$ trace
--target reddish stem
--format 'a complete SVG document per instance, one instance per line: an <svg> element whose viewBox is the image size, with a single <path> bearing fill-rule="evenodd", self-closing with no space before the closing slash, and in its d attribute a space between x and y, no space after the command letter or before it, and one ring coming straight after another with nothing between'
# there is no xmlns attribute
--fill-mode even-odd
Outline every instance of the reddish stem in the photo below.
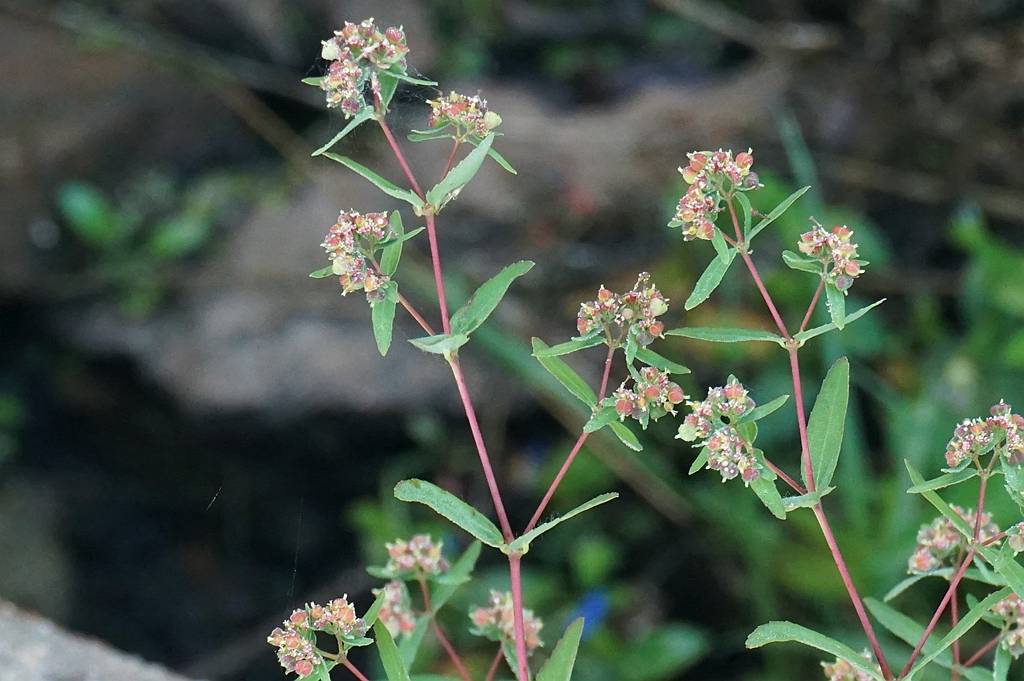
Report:
<svg viewBox="0 0 1024 681"><path fill-rule="evenodd" d="M953 666L951 673L951 681L959 681L960 677L960 671L959 666L961 662L961 657L960 642L958 638L952 643ZM955 588L952 593L950 604L951 616L951 627L955 627L959 621L958 598L958 594Z"/></svg>
<svg viewBox="0 0 1024 681"><path fill-rule="evenodd" d="M451 643L441 628L436 619L432 604L428 585L425 578L419 577L419 582L426 612L425 616L429 617L432 628L438 640L447 653L451 661L456 668L461 678L465 681L473 681L463 662Z"/></svg>
<svg viewBox="0 0 1024 681"><path fill-rule="evenodd" d="M785 339L789 339L790 335L785 324L763 282L761 277L750 257L745 244L742 239L741 233L733 202L730 196L727 204L737 237L737 250L747 267L777 327Z"/></svg>
<svg viewBox="0 0 1024 681"><path fill-rule="evenodd" d="M526 527L524 533L528 532L535 527L582 447L591 433L583 431L567 456L562 466L553 480ZM615 348L610 345L606 358L597 401L598 405L604 397L607 389Z"/></svg>
<svg viewBox="0 0 1024 681"><path fill-rule="evenodd" d="M340 663L360 681L370 681L367 677L346 658L340 659Z"/></svg>
<svg viewBox="0 0 1024 681"><path fill-rule="evenodd" d="M801 444L801 460L808 491L814 492L816 487L810 454L806 420L797 347L790 347L789 354L791 375L795 398L796 413Z"/></svg>
<svg viewBox="0 0 1024 681"><path fill-rule="evenodd" d="M500 663L504 656L502 648L499 646L498 650L485 678L485 681L493 681L499 667Z"/></svg>
<svg viewBox="0 0 1024 681"><path fill-rule="evenodd" d="M454 164L456 154L460 144L459 140L455 138L444 170L442 174L442 179L448 175Z"/></svg>
<svg viewBox="0 0 1024 681"><path fill-rule="evenodd" d="M435 331L431 326L403 295L399 292L398 297L398 301L402 306L419 325L428 335L435 335Z"/></svg>
<svg viewBox="0 0 1024 681"><path fill-rule="evenodd" d="M422 200L425 196L413 173L390 128L386 122L383 113L379 111L379 106L378 111L377 120L402 170L414 191ZM379 99L377 99L378 104L379 105Z"/></svg>
<svg viewBox="0 0 1024 681"><path fill-rule="evenodd" d="M445 334L450 334L450 326L443 275L439 252L435 221L435 216L429 211L425 216L434 278L441 313L442 325Z"/></svg>
<svg viewBox="0 0 1024 681"><path fill-rule="evenodd" d="M514 628L517 663L517 676L520 681L529 681L529 671L527 663L527 653L525 637L524 612L521 573L521 554L509 554L509 559L513 605Z"/></svg>
<svg viewBox="0 0 1024 681"><path fill-rule="evenodd" d="M819 283L805 314L798 332L801 332L805 330L809 322L824 289L825 283L823 278Z"/></svg>
<svg viewBox="0 0 1024 681"><path fill-rule="evenodd" d="M970 657L963 663L962 667L967 668L972 666L978 662L982 657L998 645L1003 636L1003 632L1001 632L992 639Z"/></svg>
<svg viewBox="0 0 1024 681"><path fill-rule="evenodd" d="M764 459L766 466L782 479L786 484L796 492L801 495L805 494L807 490L766 457Z"/></svg>

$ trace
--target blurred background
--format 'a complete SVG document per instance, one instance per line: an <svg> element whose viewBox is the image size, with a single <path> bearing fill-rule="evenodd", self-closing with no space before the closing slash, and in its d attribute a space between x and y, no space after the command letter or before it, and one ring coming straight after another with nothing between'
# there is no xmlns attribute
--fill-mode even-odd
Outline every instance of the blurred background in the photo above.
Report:
<svg viewBox="0 0 1024 681"><path fill-rule="evenodd" d="M778 252L794 243L810 217L851 226L870 267L854 288L850 309L885 296L887 303L840 336L825 337L804 352L808 397L835 356L852 355L854 395L836 491L826 503L862 593L878 597L903 576L918 525L932 517L922 501L908 497L904 459L935 475L953 425L1003 398L1015 405L1024 395L1024 6L1011 0L867 0L860 2L661 0L208 0L0 1L0 598L196 679L267 681L283 678L264 636L297 603L347 593L364 609L374 582L362 567L384 561L383 542L428 530L457 552L466 540L426 512L393 502L389 489L399 477L424 476L488 507L474 452L445 368L400 340L420 334L400 315L388 360L376 353L362 296L342 297L333 281L305 277L325 263L319 240L341 209L388 209L366 182L308 154L344 124L300 78L323 73L318 44L346 19L405 25L414 69L454 89L483 95L504 119L497 147L520 172L515 178L489 164L439 221L453 299L509 262L526 257L539 262L463 354L516 525L523 525L583 421L527 354L531 334L556 343L574 334L576 307L602 284L625 291L643 269L673 301L667 325L766 326L761 302L737 269L709 302L687 315L680 304L714 252L706 243L685 243L665 225L684 186L675 169L692 148L753 148L764 188L751 197L765 211L804 183L814 189L760 239L755 257L789 316L802 313L815 282L783 267ZM740 484L720 485L715 474L685 475L694 455L664 419L647 430L641 455L594 436L553 503L556 512L611 488L624 497L539 542L526 565L527 603L545 619L548 646L577 613L588 617L578 676L589 681L821 679L816 656L793 646L744 651L745 634L767 619L793 619L861 646L864 641L810 513L778 524ZM768 347L703 344L674 337L658 349L694 369L683 385L691 395L736 373L762 402L790 390L784 356ZM475 666L488 664L493 650L467 634L465 612L508 576L492 556L441 619ZM795 473L798 447L788 408L764 421L759 442L774 460ZM346 152L396 180L400 175L375 129L365 126L343 142ZM435 316L421 243L403 256L402 289ZM399 89L392 124L398 131L425 127L430 89ZM420 175L439 174L448 151L443 143L405 144ZM922 620L941 587L936 582L901 597L898 606ZM597 350L571 358L578 371L594 378L602 358ZM445 671L445 661L429 641L421 670ZM1007 500L997 496L992 506L1001 524L1016 520Z"/></svg>

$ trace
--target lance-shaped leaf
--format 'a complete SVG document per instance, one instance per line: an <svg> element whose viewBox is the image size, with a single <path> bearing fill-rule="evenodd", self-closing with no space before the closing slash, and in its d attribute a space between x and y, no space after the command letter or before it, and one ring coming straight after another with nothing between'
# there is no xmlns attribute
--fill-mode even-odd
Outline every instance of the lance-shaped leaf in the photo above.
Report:
<svg viewBox="0 0 1024 681"><path fill-rule="evenodd" d="M392 637L386 626L379 619L373 627L380 660L388 681L410 681L409 674Z"/></svg>
<svg viewBox="0 0 1024 681"><path fill-rule="evenodd" d="M384 244L380 261L380 267L382 272L389 276L394 275L397 270L401 255L402 249L402 245L406 239L403 222L399 211L393 211L389 219L391 234L392 232L395 236Z"/></svg>
<svg viewBox="0 0 1024 681"><path fill-rule="evenodd" d="M1004 546L1001 550L997 551L990 547L983 547L978 550L985 558L991 562L997 573L1005 579L1009 587L1018 594L1024 593L1024 568L1017 561L1014 555L1014 551L1008 546Z"/></svg>
<svg viewBox="0 0 1024 681"><path fill-rule="evenodd" d="M794 202L811 188L807 186L797 190L785 199L753 227L748 239L752 239L764 229L783 214Z"/></svg>
<svg viewBox="0 0 1024 681"><path fill-rule="evenodd" d="M781 336L767 331L755 329L700 327L684 327L666 331L665 335L679 336L699 340L728 343L753 341L772 342L784 346L785 341Z"/></svg>
<svg viewBox="0 0 1024 681"><path fill-rule="evenodd" d="M412 668L426 634L430 627L431 619L429 615L419 615L415 625L411 632L398 643L398 650L404 666L407 670Z"/></svg>
<svg viewBox="0 0 1024 681"><path fill-rule="evenodd" d="M794 335L794 339L800 342L801 344L810 339L828 332L840 328L833 322L803 331ZM845 325L848 325L855 321L872 309L883 303L887 299L883 298L870 305L864 307L852 314L845 315Z"/></svg>
<svg viewBox="0 0 1024 681"><path fill-rule="evenodd" d="M689 369L683 365L676 363L645 347L640 347L636 349L635 358L648 365L669 373L674 374L682 375L691 373Z"/></svg>
<svg viewBox="0 0 1024 681"><path fill-rule="evenodd" d="M769 511L779 519L786 520L786 509L781 496L774 481L776 477L774 473L765 468L759 477L750 482L750 487Z"/></svg>
<svg viewBox="0 0 1024 681"><path fill-rule="evenodd" d="M484 515L456 496L429 482L417 479L399 481L394 490L394 496L401 501L419 503L426 505L442 516L460 527L485 544L497 548L504 546L503 537L499 529Z"/></svg>
<svg viewBox="0 0 1024 681"><path fill-rule="evenodd" d="M940 489L966 481L977 476L978 472L976 468L971 467L957 472L944 474L918 485L914 485L907 490L907 493L914 494L918 494L929 491Z"/></svg>
<svg viewBox="0 0 1024 681"><path fill-rule="evenodd" d="M547 348L534 356L541 357L548 357L561 356L600 345L605 344L605 338L599 335L589 338L573 339Z"/></svg>
<svg viewBox="0 0 1024 681"><path fill-rule="evenodd" d="M643 448L638 438L625 424L618 421L613 421L609 424L609 427L619 440L626 446L634 451L641 452Z"/></svg>
<svg viewBox="0 0 1024 681"><path fill-rule="evenodd" d="M388 72L397 79L412 84L422 86L438 86L437 82L432 80L410 76L406 73L402 72Z"/></svg>
<svg viewBox="0 0 1024 681"><path fill-rule="evenodd" d="M306 77L300 80L302 83L311 86L320 87L321 84L325 77L321 76L319 77Z"/></svg>
<svg viewBox="0 0 1024 681"><path fill-rule="evenodd" d="M515 168L498 152L492 147L487 151L487 155L506 171L514 175L518 174ZM471 136L466 139L471 144L477 146L481 144L482 138Z"/></svg>
<svg viewBox="0 0 1024 681"><path fill-rule="evenodd" d="M592 407L596 405L597 397L592 388L573 370L562 360L557 357L545 356L541 354L549 348L543 341L535 337L532 341L533 354L541 365L572 394L588 406Z"/></svg>
<svg viewBox="0 0 1024 681"><path fill-rule="evenodd" d="M802 626L786 621L773 621L760 626L749 635L746 641L746 647L752 649L779 642L797 642L827 653L847 662L876 681L884 681L882 675L859 653L845 645L831 638Z"/></svg>
<svg viewBox="0 0 1024 681"><path fill-rule="evenodd" d="M996 649L992 677L992 681L1007 681L1009 668L1011 660L1011 654L1005 647L1000 645Z"/></svg>
<svg viewBox="0 0 1024 681"><path fill-rule="evenodd" d="M830 484L836 468L842 444L849 394L849 360L844 357L836 361L827 373L810 415L807 427L807 436L814 476L814 488L825 488ZM810 485L803 470L804 485Z"/></svg>
<svg viewBox="0 0 1024 681"><path fill-rule="evenodd" d="M845 294L832 284L826 284L825 288L826 298L826 302L833 324L841 331L844 327L846 322L845 307Z"/></svg>
<svg viewBox="0 0 1024 681"><path fill-rule="evenodd" d="M966 614L962 614L961 619L937 644L932 651L922 657L914 666L908 674L908 678L915 675L941 654L956 641L963 637L996 603L1013 593L1012 588L1006 587L991 594L971 608Z"/></svg>
<svg viewBox="0 0 1024 681"><path fill-rule="evenodd" d="M326 151L323 156L344 165L371 182L387 195L408 202L418 210L422 208L424 202L411 190L403 189L389 180L350 158Z"/></svg>
<svg viewBox="0 0 1024 681"><path fill-rule="evenodd" d="M783 250L782 255L785 264L792 269L806 272L821 275L823 267L820 261L816 259L801 255L788 250Z"/></svg>
<svg viewBox="0 0 1024 681"><path fill-rule="evenodd" d="M802 508L812 508L818 504L823 497L835 490L835 487L830 486L825 488L816 490L802 495L786 497L783 500L783 504L787 512L796 510Z"/></svg>
<svg viewBox="0 0 1024 681"><path fill-rule="evenodd" d="M759 406L737 419L738 424L749 421L758 421L768 416L784 406L790 396L786 394L773 399L769 402Z"/></svg>
<svg viewBox="0 0 1024 681"><path fill-rule="evenodd" d="M607 406L600 409L594 413L584 426L582 430L587 433L595 432L617 420L619 417L616 409L612 406Z"/></svg>
<svg viewBox="0 0 1024 681"><path fill-rule="evenodd" d="M385 295L383 299L373 302L371 306L371 317L373 333L380 356L386 356L392 341L393 324L398 296L398 286L396 281L388 281L383 288Z"/></svg>
<svg viewBox="0 0 1024 681"><path fill-rule="evenodd" d="M318 156L323 154L363 123L374 117L374 111L370 106L357 113L339 133L334 136L331 140L311 154L313 157Z"/></svg>
<svg viewBox="0 0 1024 681"><path fill-rule="evenodd" d="M572 622L556 645L551 655L537 675L536 681L570 681L584 627L584 618L577 618Z"/></svg>
<svg viewBox="0 0 1024 681"><path fill-rule="evenodd" d="M898 583L883 596L883 601L888 602L894 599L921 580L929 578L939 578L948 581L955 571L951 567L939 569L925 574L918 574L907 577ZM975 568L970 568L964 572L963 578L981 583L999 587L1007 585L1005 580L989 571L983 572Z"/></svg>
<svg viewBox="0 0 1024 681"><path fill-rule="evenodd" d="M311 278L325 278L334 275L333 269L333 265L329 265L325 267L311 272L308 276Z"/></svg>
<svg viewBox="0 0 1024 681"><path fill-rule="evenodd" d="M440 354L449 356L469 341L468 336L461 334L437 334L437 335L411 339L408 341L421 350L433 354Z"/></svg>
<svg viewBox="0 0 1024 681"><path fill-rule="evenodd" d="M749 200L743 192L736 192L734 196L739 205L739 213L743 223L743 228L744 240L749 239L751 226L752 207Z"/></svg>
<svg viewBox="0 0 1024 681"><path fill-rule="evenodd" d="M376 622L387 595L382 589L364 615L363 619L367 627L372 627L375 622Z"/></svg>
<svg viewBox="0 0 1024 681"><path fill-rule="evenodd" d="M952 523L954 527L966 537L970 539L973 535L973 528L969 527L962 517L958 514L934 491L925 491L920 492L921 496L931 503L938 511ZM920 485L926 482L924 478L908 460L905 460L905 465L909 473L912 482L915 486Z"/></svg>
<svg viewBox="0 0 1024 681"><path fill-rule="evenodd" d="M525 553L529 551L530 544L540 536L563 522L605 503L618 498L618 493L611 492L599 495L573 509L561 516L540 524L530 531L513 540L508 546L508 552L514 552Z"/></svg>
<svg viewBox="0 0 1024 681"><path fill-rule="evenodd" d="M524 260L509 265L496 275L481 285L464 305L451 316L451 333L468 335L478 328L498 306L513 281L528 272L534 266L533 262Z"/></svg>
<svg viewBox="0 0 1024 681"><path fill-rule="evenodd" d="M438 210L451 199L454 194L471 181L479 169L493 142L495 134L491 133L444 177L440 182L427 192L426 199L429 204Z"/></svg>
<svg viewBox="0 0 1024 681"><path fill-rule="evenodd" d="M706 300L720 284L735 257L737 251L730 247L728 259L717 257L711 261L696 283L692 292L683 305L686 311L696 307Z"/></svg>
<svg viewBox="0 0 1024 681"><path fill-rule="evenodd" d="M692 463L687 474L693 475L702 469L708 461L710 453L709 448L705 446L700 451L695 459Z"/></svg>
<svg viewBox="0 0 1024 681"><path fill-rule="evenodd" d="M713 230L711 242L723 264L727 266L731 260L731 256L729 251L729 247L721 230L717 227Z"/></svg>

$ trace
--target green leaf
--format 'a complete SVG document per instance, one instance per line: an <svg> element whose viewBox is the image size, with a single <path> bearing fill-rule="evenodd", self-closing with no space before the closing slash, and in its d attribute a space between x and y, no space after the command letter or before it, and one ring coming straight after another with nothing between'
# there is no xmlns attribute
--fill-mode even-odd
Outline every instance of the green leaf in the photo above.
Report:
<svg viewBox="0 0 1024 681"><path fill-rule="evenodd" d="M574 339L549 347L540 354L535 354L536 357L548 357L561 356L600 345L605 344L605 338L602 336L597 336L590 338Z"/></svg>
<svg viewBox="0 0 1024 681"><path fill-rule="evenodd" d="M550 348L543 341L535 337L532 341L533 353L540 364L572 394L588 406L592 407L596 405L597 397L592 388L573 370L562 360L557 357L543 356L543 352Z"/></svg>
<svg viewBox="0 0 1024 681"><path fill-rule="evenodd" d="M466 303L452 315L450 325L453 333L467 335L479 328L500 303L513 281L530 271L535 263L524 260L509 265L479 287Z"/></svg>
<svg viewBox="0 0 1024 681"><path fill-rule="evenodd" d="M636 358L648 365L667 372L680 375L689 374L690 370L686 367L670 360L651 350L645 347L641 347L636 350Z"/></svg>
<svg viewBox="0 0 1024 681"><path fill-rule="evenodd" d="M411 339L409 342L424 352L435 354L449 355L468 342L469 337L461 334L437 334L437 335Z"/></svg>
<svg viewBox="0 0 1024 681"><path fill-rule="evenodd" d="M842 445L849 394L849 360L844 357L836 361L827 373L809 418L807 429L808 442L814 475L814 488L825 488L831 483L837 464ZM810 485L803 471L804 485Z"/></svg>
<svg viewBox="0 0 1024 681"><path fill-rule="evenodd" d="M584 426L582 430L587 433L595 432L615 421L619 418L615 408L611 405L600 409L594 413Z"/></svg>
<svg viewBox="0 0 1024 681"><path fill-rule="evenodd" d="M492 147L487 152L488 156L506 171L514 175L518 174L515 168L498 152ZM466 139L472 145L477 146L481 143L482 138L471 136Z"/></svg>
<svg viewBox="0 0 1024 681"><path fill-rule="evenodd" d="M147 248L153 255L159 258L170 259L179 258L197 250L207 241L210 235L211 226L206 219L185 212L160 222L155 228L154 232L148 241Z"/></svg>
<svg viewBox="0 0 1024 681"><path fill-rule="evenodd" d="M584 618L577 618L572 622L556 645L551 655L537 675L536 681L570 681L584 627Z"/></svg>
<svg viewBox="0 0 1024 681"><path fill-rule="evenodd" d="M790 396L787 394L778 397L765 404L757 407L748 413L739 418L738 422L758 421L768 416L784 406Z"/></svg>
<svg viewBox="0 0 1024 681"><path fill-rule="evenodd" d="M384 603L386 596L386 594L382 589L364 615L363 619L367 627L372 627L377 620L380 611Z"/></svg>
<svg viewBox="0 0 1024 681"><path fill-rule="evenodd" d="M729 247L720 228L714 228L711 241L723 265L728 266L732 258Z"/></svg>
<svg viewBox="0 0 1024 681"><path fill-rule="evenodd" d="M766 216L755 225L750 234L748 240L752 239L779 217L799 198L810 189L809 185L797 190L779 204Z"/></svg>
<svg viewBox="0 0 1024 681"><path fill-rule="evenodd" d="M308 276L311 278L316 278L316 279L329 277L334 274L333 269L333 265L327 265L329 266L311 272Z"/></svg>
<svg viewBox="0 0 1024 681"><path fill-rule="evenodd" d="M440 584L432 593L432 599L433 612L437 613L450 599L461 585L470 580L481 551L481 544L478 540L469 545L457 560L453 562L445 575L449 580Z"/></svg>
<svg viewBox="0 0 1024 681"><path fill-rule="evenodd" d="M835 490L835 487L830 486L825 488L817 490L797 496L785 497L783 500L783 505L787 512L793 511L802 508L811 508L817 505L823 497Z"/></svg>
<svg viewBox="0 0 1024 681"><path fill-rule="evenodd" d="M692 292L684 304L685 310L690 310L696 307L706 300L721 282L736 254L735 249L730 249L728 259L724 260L720 257L716 257L707 267L696 283Z"/></svg>
<svg viewBox="0 0 1024 681"><path fill-rule="evenodd" d="M788 250L783 250L782 255L784 262L789 268L814 274L821 276L823 269L823 265L819 260L798 254Z"/></svg>
<svg viewBox="0 0 1024 681"><path fill-rule="evenodd" d="M384 246L380 261L380 267L382 272L389 276L395 275L400 259L405 234L403 222L400 213L396 210L391 213L390 218L390 228L395 237L391 242Z"/></svg>
<svg viewBox="0 0 1024 681"><path fill-rule="evenodd" d="M563 522L572 518L586 511L618 498L618 493L611 492L599 495L573 509L561 516L540 524L532 530L522 535L511 542L508 547L508 552L516 552L525 553L529 551L531 542Z"/></svg>
<svg viewBox="0 0 1024 681"><path fill-rule="evenodd" d="M1016 561L1013 550L1008 546L1004 546L1002 550L997 551L989 547L979 548L979 552L991 562L997 573L1005 579L1009 587L1018 594L1024 593L1024 568Z"/></svg>
<svg viewBox="0 0 1024 681"><path fill-rule="evenodd" d="M992 681L1007 681L1009 668L1012 659L1009 651L1003 646L999 644L996 649L992 677Z"/></svg>
<svg viewBox="0 0 1024 681"><path fill-rule="evenodd" d="M398 643L398 648L403 664L407 670L412 668L426 634L430 626L431 618L426 615L418 615L414 629Z"/></svg>
<svg viewBox="0 0 1024 681"><path fill-rule="evenodd" d="M382 110L387 111L394 96L397 90L399 80L396 74L388 71L383 71L378 73L379 89L379 97Z"/></svg>
<svg viewBox="0 0 1024 681"><path fill-rule="evenodd" d="M350 158L326 151L322 155L347 167L371 182L387 195L408 202L419 211L423 206L423 202L414 192L400 187L366 167Z"/></svg>
<svg viewBox="0 0 1024 681"><path fill-rule="evenodd" d="M966 538L973 538L973 528L970 528L960 515L954 512L946 502L934 491L925 491L920 494L928 501L960 531ZM908 460L905 460L905 465L915 486L925 483L925 479L913 466Z"/></svg>
<svg viewBox="0 0 1024 681"><path fill-rule="evenodd" d="M752 207L749 200L743 192L736 192L734 196L740 205L740 214L743 220L743 230L744 238L746 241L749 237L751 226Z"/></svg>
<svg viewBox="0 0 1024 681"><path fill-rule="evenodd" d="M58 205L69 226L79 238L92 246L103 248L110 247L124 237L127 231L127 223L103 194L93 186L85 183L72 182L63 186L58 195Z"/></svg>
<svg viewBox="0 0 1024 681"><path fill-rule="evenodd" d="M838 328L840 328L833 322L813 328L795 334L794 338L802 344L810 339ZM883 298L870 305L864 307L852 314L845 316L845 325L848 325L855 321L872 309L883 303L887 299Z"/></svg>
<svg viewBox="0 0 1024 681"><path fill-rule="evenodd" d="M944 568L927 573L912 575L897 583L883 598L884 602L889 602L923 579L933 577L948 581L954 572L954 568ZM985 574L974 568L969 568L964 574L964 579L999 587L1006 586L1006 581L989 574Z"/></svg>
<svg viewBox="0 0 1024 681"><path fill-rule="evenodd" d="M826 302L833 324L840 330L844 329L846 316L845 313L845 297L844 293L831 284L826 284L825 288L826 298Z"/></svg>
<svg viewBox="0 0 1024 681"><path fill-rule="evenodd" d="M624 424L618 421L614 421L609 424L610 428L620 441L629 448L637 452L642 451L643 448L639 440L633 432Z"/></svg>
<svg viewBox="0 0 1024 681"><path fill-rule="evenodd" d="M427 192L426 201L437 210L453 198L458 191L472 180L479 169L493 142L495 134L491 133L484 138L481 143L450 171L440 182Z"/></svg>
<svg viewBox="0 0 1024 681"><path fill-rule="evenodd" d="M410 677L392 637L386 626L378 620L373 627L380 659L388 681L410 681Z"/></svg>
<svg viewBox="0 0 1024 681"><path fill-rule="evenodd" d="M802 626L786 621L773 621L760 626L749 635L746 642L746 647L752 649L772 643L785 642L797 642L825 652L847 662L876 681L884 681L882 675L857 652L842 643Z"/></svg>
<svg viewBox="0 0 1024 681"><path fill-rule="evenodd" d="M426 130L413 130L406 136L411 142L418 142L431 141L441 139L455 139L449 128L450 126L446 125L438 128L433 128Z"/></svg>
<svg viewBox="0 0 1024 681"><path fill-rule="evenodd" d="M308 85L319 87L324 79L324 75L319 77L308 77L301 79L301 83Z"/></svg>
<svg viewBox="0 0 1024 681"><path fill-rule="evenodd" d="M395 488L393 496L402 501L420 503L426 505L442 516L460 527L485 544L497 548L504 546L504 540L500 531L487 517L465 502L452 494L429 482L417 479L399 481Z"/></svg>
<svg viewBox="0 0 1024 681"><path fill-rule="evenodd" d="M707 639L700 631L690 626L674 623L667 623L659 626L636 638L625 641L622 650L615 655L615 664L608 677L600 677L617 681L662 681L687 677L685 670L703 656L709 647Z"/></svg>
<svg viewBox="0 0 1024 681"><path fill-rule="evenodd" d="M927 481L919 485L914 485L906 491L910 494L918 494L926 491L930 491L940 489L963 482L977 476L978 472L976 468L971 467L958 472L945 474Z"/></svg>
<svg viewBox="0 0 1024 681"><path fill-rule="evenodd" d="M956 641L963 637L996 603L1010 595L1013 591L1009 586L991 594L969 610L966 614L962 614L960 620L957 625L951 628L948 634L941 639L932 651L923 656L915 665L908 674L908 678L914 675L926 666Z"/></svg>
<svg viewBox="0 0 1024 681"><path fill-rule="evenodd" d="M785 340L779 335L766 331L755 329L699 327L684 327L666 331L665 335L678 336L699 340L728 343L753 341L774 342L784 346Z"/></svg>
<svg viewBox="0 0 1024 681"><path fill-rule="evenodd" d="M310 155L314 157L321 155L327 151L363 123L373 118L374 114L372 107L368 107L357 113L339 133L334 136L331 140Z"/></svg>
<svg viewBox="0 0 1024 681"><path fill-rule="evenodd" d="M693 475L699 471L704 467L708 460L710 452L709 448L705 446L700 451L690 467L688 473L689 475Z"/></svg>
<svg viewBox="0 0 1024 681"><path fill-rule="evenodd" d="M775 474L768 475L769 471L765 469L760 476L750 482L750 487L755 493L769 511L779 519L786 520L786 510L781 496L774 480Z"/></svg>
<svg viewBox="0 0 1024 681"><path fill-rule="evenodd" d="M427 79L423 79L410 76L406 73L396 72L390 72L390 74L397 79L411 84L423 86L438 86L437 82Z"/></svg>
<svg viewBox="0 0 1024 681"><path fill-rule="evenodd" d="M371 305L371 319L374 336L380 356L386 356L392 341L393 323L395 315L398 291L397 282L391 281L385 285L385 296L382 300L376 301Z"/></svg>

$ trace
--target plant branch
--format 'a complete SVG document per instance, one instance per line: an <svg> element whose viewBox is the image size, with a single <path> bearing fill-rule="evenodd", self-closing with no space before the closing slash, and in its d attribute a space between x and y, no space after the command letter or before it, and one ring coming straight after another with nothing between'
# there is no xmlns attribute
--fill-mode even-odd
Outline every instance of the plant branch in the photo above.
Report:
<svg viewBox="0 0 1024 681"><path fill-rule="evenodd" d="M460 143L458 138L454 138L450 154L449 154L445 168L441 176L442 179L448 175L453 166Z"/></svg>
<svg viewBox="0 0 1024 681"><path fill-rule="evenodd" d="M484 681L494 681L495 676L499 667L500 663L504 656L501 646L499 645L496 655L489 668Z"/></svg>
<svg viewBox="0 0 1024 681"><path fill-rule="evenodd" d="M528 681L530 677L527 662L527 653L525 637L524 611L522 591L521 568L521 554L509 553L509 559L513 608L515 643L517 662L517 676L520 681Z"/></svg>
<svg viewBox="0 0 1024 681"><path fill-rule="evenodd" d="M369 681L369 679L345 657L342 657L339 662L360 681Z"/></svg>
<svg viewBox="0 0 1024 681"><path fill-rule="evenodd" d="M962 667L967 668L972 666L978 662L982 657L998 645L1002 638L1005 632L1001 632L993 638L972 655L963 663Z"/></svg>
<svg viewBox="0 0 1024 681"><path fill-rule="evenodd" d="M764 461L767 467L777 475L792 489L800 495L804 495L807 491L803 486L798 483L775 464L772 462L765 456Z"/></svg>
<svg viewBox="0 0 1024 681"><path fill-rule="evenodd" d="M737 237L737 250L747 267L778 329L787 340L791 337L782 318L777 309L760 275L749 254L746 244L742 239L742 234L731 197L726 201Z"/></svg>
<svg viewBox="0 0 1024 681"><path fill-rule="evenodd" d="M425 608L427 612L425 616L429 617L432 628L438 640L448 655L463 681L473 681L462 660L445 634L437 621L433 608L428 584L424 577L420 576L418 580L423 598Z"/></svg>
<svg viewBox="0 0 1024 681"><path fill-rule="evenodd" d="M817 305L825 286L825 280L821 279L817 288L808 307L798 331L801 332L805 330Z"/></svg>

